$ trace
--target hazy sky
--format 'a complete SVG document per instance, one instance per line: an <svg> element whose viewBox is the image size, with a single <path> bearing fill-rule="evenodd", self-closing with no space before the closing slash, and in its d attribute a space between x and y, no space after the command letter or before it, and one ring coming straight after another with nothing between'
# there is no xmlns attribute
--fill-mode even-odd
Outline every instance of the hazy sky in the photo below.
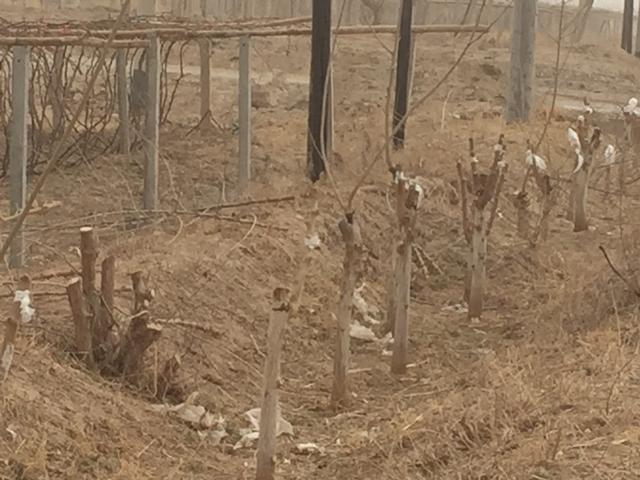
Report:
<svg viewBox="0 0 640 480"><path fill-rule="evenodd" d="M608 10L622 11L624 3L624 0L595 0L594 5L595 8L610 9ZM542 0L546 3L556 4L560 4L562 2L559 0ZM579 3L578 0L568 0L569 3L577 5ZM638 0L635 0L636 8L638 4Z"/></svg>

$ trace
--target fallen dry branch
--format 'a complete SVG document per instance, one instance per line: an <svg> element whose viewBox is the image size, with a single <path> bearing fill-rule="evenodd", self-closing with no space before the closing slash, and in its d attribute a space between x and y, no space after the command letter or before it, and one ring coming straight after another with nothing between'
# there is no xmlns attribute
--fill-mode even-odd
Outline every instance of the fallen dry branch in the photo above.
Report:
<svg viewBox="0 0 640 480"><path fill-rule="evenodd" d="M60 207L62 203L58 201L53 201L49 202L45 202L42 206L36 206L31 209L31 215L40 214L44 214L48 212L53 209ZM6 223L14 220L19 217L20 213L7 217L0 217L0 223Z"/></svg>

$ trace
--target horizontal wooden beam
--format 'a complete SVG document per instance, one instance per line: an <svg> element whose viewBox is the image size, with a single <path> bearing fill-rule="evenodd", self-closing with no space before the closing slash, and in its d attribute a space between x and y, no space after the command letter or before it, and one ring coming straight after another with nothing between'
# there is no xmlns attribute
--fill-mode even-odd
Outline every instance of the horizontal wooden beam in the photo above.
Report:
<svg viewBox="0 0 640 480"><path fill-rule="evenodd" d="M311 27L296 27L292 28L222 29L190 30L182 28L160 28L133 30L125 30L117 32L116 38L111 45L114 48L129 48L146 47L148 43L145 38L152 34L157 34L161 39L184 40L205 38L214 39L237 38L245 36L260 37L299 36L306 36L311 34ZM97 47L105 46L106 42L103 37L110 35L110 31L97 31L57 30L38 31L39 36L0 36L0 46L18 45L45 46L78 45ZM486 33L490 28L485 25L425 25L413 27L413 34L454 33ZM334 34L343 35L394 34L397 30L396 25L379 25L375 26L346 26L334 29Z"/></svg>
<svg viewBox="0 0 640 480"><path fill-rule="evenodd" d="M90 38L74 36L54 36L36 37L25 36L21 37L0 37L0 46L64 46L68 45L73 46L83 46L99 48L105 46L109 43L110 48L138 48L148 46L148 41L135 39L129 40L114 40L110 43L104 39L98 38Z"/></svg>

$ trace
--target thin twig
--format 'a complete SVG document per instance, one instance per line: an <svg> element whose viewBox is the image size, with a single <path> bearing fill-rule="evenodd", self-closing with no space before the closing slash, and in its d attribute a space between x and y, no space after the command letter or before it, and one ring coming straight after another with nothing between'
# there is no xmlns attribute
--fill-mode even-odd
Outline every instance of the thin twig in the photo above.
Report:
<svg viewBox="0 0 640 480"><path fill-rule="evenodd" d="M640 291L635 287L633 285L630 280L629 280L624 276L622 274L613 264L604 246L600 245L599 249L603 254L609 266L616 276L618 276L634 294L638 297L640 297Z"/></svg>

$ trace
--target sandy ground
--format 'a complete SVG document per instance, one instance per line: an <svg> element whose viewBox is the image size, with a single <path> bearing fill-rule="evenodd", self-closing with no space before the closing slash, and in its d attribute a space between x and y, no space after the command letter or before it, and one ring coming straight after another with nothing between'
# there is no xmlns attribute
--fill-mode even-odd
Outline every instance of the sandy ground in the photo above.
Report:
<svg viewBox="0 0 640 480"><path fill-rule="evenodd" d="M324 182L314 194L304 178L308 40L264 40L253 44L253 68L273 98L254 112L254 178L246 197L255 199L293 194L298 200L223 211L224 219L163 214L146 226L136 221L142 187L139 151L128 158L114 154L55 172L42 193L42 200L60 200L63 207L28 222L29 272L36 277L77 268L78 227L93 224L99 236L101 257L113 252L118 258L117 286L128 286L128 273L140 269L148 272L157 296L151 312L155 318L192 321L207 329L165 326L158 347L150 350L140 389L86 370L71 354L72 324L61 275L37 281L34 288L43 327L21 330L13 370L0 391L0 478L13 479L240 479L254 476L254 447L233 449L247 423L242 413L259 405L270 294L275 287L295 285L307 213L316 197L320 205L319 231L323 247L313 256L299 315L288 323L282 373L281 402L284 417L293 424L294 436L280 438L277 457L278 479L634 479L640 476L637 347L637 302L609 272L598 245L618 253L620 234L632 233L637 223L638 186L631 182L623 199L593 190L590 197L591 231L576 235L564 217L567 184L556 181L560 203L553 213L550 240L534 249L515 236L515 212L508 197L523 181L525 140L539 137L552 94L555 51L549 39L540 38L537 55L537 108L530 125L506 126L501 119L509 57L505 39L486 38L471 49L454 74L410 119L406 151L395 154L408 172L420 176L426 191L416 242L441 270L414 268L411 312L410 373L393 377L383 342L352 341L351 406L337 412L329 407L335 322L343 249L336 225L341 215L334 189ZM181 83L171 115L161 134L161 206L167 210L199 208L235 199L237 140L230 127L236 120L235 43L219 43L211 53L214 71L213 114L226 131L186 133L198 122L196 49L184 54L190 73ZM339 41L335 70L337 159L333 169L341 197L346 197L382 143L391 38ZM509 175L489 249L487 307L481 322L471 325L459 310L466 252L454 189L456 159L466 156L467 137L475 136L483 169L491 162L491 146L501 132L507 136ZM592 99L607 142L615 142L620 123L613 107L637 92L639 63L611 46L585 45L570 49L561 75L559 104L540 152L563 179L571 169L565 132L583 95ZM386 202L390 182L383 165L378 165L355 200L366 250L361 285L373 319L383 323L392 219ZM225 420L229 436L220 443L177 419L152 411L154 371L175 353L183 356L179 392L167 400L175 403L198 391L198 403ZM414 100L428 92L454 61L467 39L437 36L422 36L417 44ZM116 299L121 310L130 309L131 295L123 290ZM315 442L321 451L300 454L296 444ZM634 259L633 241L628 255L615 254L616 263ZM630 165L626 173L629 183L637 176ZM0 307L8 311L8 294ZM1 281L12 281L5 270Z"/></svg>

